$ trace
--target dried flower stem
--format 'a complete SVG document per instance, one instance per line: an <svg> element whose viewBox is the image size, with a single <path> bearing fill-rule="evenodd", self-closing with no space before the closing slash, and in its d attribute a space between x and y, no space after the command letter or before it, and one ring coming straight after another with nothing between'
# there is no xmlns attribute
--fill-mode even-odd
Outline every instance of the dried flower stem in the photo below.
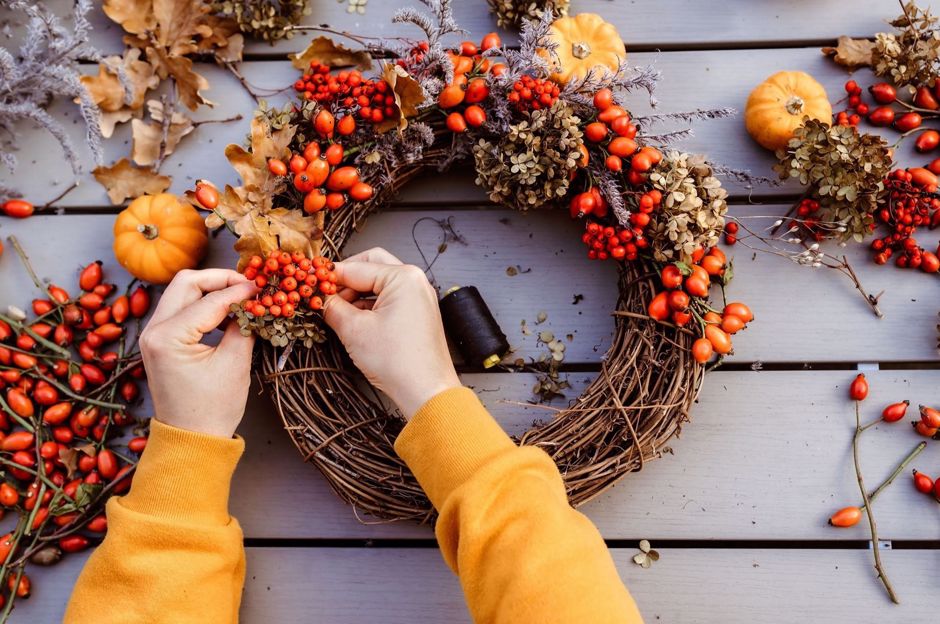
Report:
<svg viewBox="0 0 940 624"><path fill-rule="evenodd" d="M869 494L869 504L873 502L882 491L892 484L897 477L906 467L914 459L926 448L927 443L924 440L914 447L914 448L898 465L889 477L882 482L876 489ZM878 420L863 427L863 431L868 427L881 421L880 417ZM863 505L859 509L867 510L867 506Z"/></svg>
<svg viewBox="0 0 940 624"><path fill-rule="evenodd" d="M861 424L860 417L859 402L855 401L856 425L855 434L853 438L853 457L857 481L863 500L865 512L869 522L875 569L888 594L889 598L896 604L901 604L888 578L881 560L877 531L877 527L871 507L871 498L866 490L859 460L859 438L864 430Z"/></svg>

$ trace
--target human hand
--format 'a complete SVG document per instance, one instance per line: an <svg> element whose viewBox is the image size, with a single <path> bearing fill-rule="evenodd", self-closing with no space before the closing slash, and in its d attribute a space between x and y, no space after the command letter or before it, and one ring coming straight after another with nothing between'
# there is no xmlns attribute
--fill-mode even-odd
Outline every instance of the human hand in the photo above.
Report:
<svg viewBox="0 0 940 624"><path fill-rule="evenodd" d="M201 344L202 337L219 326L228 317L230 305L251 297L258 291L255 284L233 270L209 269L200 271L181 270L167 287L140 338L140 348L157 419L162 422L182 429L231 438L243 416L249 389L253 336L242 336L236 322L228 325L217 347Z"/></svg>
<svg viewBox="0 0 940 624"><path fill-rule="evenodd" d="M449 353L440 315L437 296L423 272L416 266L406 265L384 249L374 248L336 264L337 283L342 289L337 295L327 299L324 311L326 321L338 335L354 363L372 385L386 393L399 407L406 419L410 419L425 402L440 392L460 384ZM360 298L375 293L376 299Z"/></svg>

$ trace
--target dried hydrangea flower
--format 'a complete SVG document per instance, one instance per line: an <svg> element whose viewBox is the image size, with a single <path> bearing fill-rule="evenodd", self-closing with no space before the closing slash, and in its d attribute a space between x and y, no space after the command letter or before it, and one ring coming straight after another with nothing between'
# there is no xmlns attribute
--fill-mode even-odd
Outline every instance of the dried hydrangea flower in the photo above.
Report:
<svg viewBox="0 0 940 624"><path fill-rule="evenodd" d="M690 263L695 249L712 247L717 244L724 226L724 215L727 211L727 193L703 156L672 151L664 155L663 160L650 174L649 180L663 195L661 209L651 214L651 220L647 231L654 256L659 261L679 261Z"/></svg>
<svg viewBox="0 0 940 624"><path fill-rule="evenodd" d="M241 32L247 35L272 42L284 38L292 38L293 32L286 27L299 23L304 16L310 15L309 0L215 0L211 5L211 11L217 15L234 18Z"/></svg>
<svg viewBox="0 0 940 624"><path fill-rule="evenodd" d="M499 204L523 210L535 208L560 200L567 194L572 173L577 169L583 143L580 120L563 101L558 100L550 108L534 111L527 119L510 126L508 131L497 143L482 138L473 148L477 174L476 183L486 189L491 200Z"/></svg>
<svg viewBox="0 0 940 624"><path fill-rule="evenodd" d="M519 28L525 20L540 20L546 11L557 17L567 16L570 2L569 0L488 0L491 11L496 17L498 26L505 28Z"/></svg>

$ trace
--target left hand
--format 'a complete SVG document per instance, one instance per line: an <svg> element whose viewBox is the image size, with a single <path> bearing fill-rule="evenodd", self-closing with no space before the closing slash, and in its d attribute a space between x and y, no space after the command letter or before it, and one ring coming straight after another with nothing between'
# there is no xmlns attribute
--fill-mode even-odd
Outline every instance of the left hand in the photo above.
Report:
<svg viewBox="0 0 940 624"><path fill-rule="evenodd" d="M140 338L140 348L155 409L155 417L162 422L182 429L230 438L243 417L249 391L251 359L254 337L242 335L236 322L229 323L218 346L214 347L201 343L203 336L215 329L228 317L230 305L252 297L258 290L254 283L235 271L219 269L209 269L200 271L181 271L166 289Z"/></svg>

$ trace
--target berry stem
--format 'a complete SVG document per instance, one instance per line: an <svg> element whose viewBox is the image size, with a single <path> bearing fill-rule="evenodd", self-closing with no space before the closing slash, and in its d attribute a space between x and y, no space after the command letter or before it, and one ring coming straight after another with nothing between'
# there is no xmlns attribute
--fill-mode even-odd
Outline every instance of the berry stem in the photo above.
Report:
<svg viewBox="0 0 940 624"><path fill-rule="evenodd" d="M900 604L899 600L888 578L881 559L879 542L877 534L877 527L871 505L871 499L865 486L859 459L859 440L864 429L861 424L859 401L855 401L856 428L853 438L853 458L858 486L863 499L864 509L869 522L874 562L874 566L880 579L893 603Z"/></svg>
<svg viewBox="0 0 940 624"><path fill-rule="evenodd" d="M869 502L873 502L881 492L894 482L897 477L906 467L913 460L926 448L926 442L922 441L901 461L889 477L882 482L874 491L869 494ZM860 508L864 510L866 508L863 504Z"/></svg>

